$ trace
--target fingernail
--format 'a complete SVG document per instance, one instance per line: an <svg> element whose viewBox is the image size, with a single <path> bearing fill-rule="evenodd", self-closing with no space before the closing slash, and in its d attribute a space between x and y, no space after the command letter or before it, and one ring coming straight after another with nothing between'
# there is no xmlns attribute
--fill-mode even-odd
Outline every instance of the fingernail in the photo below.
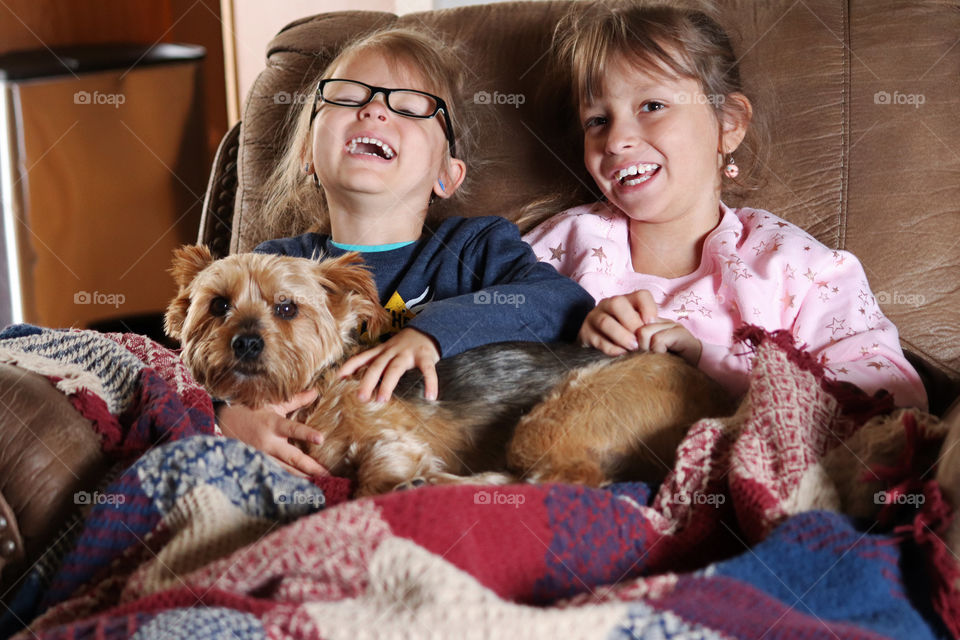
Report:
<svg viewBox="0 0 960 640"><path fill-rule="evenodd" d="M436 401L438 396L434 393L430 393L425 396L428 401Z"/></svg>
<svg viewBox="0 0 960 640"><path fill-rule="evenodd" d="M639 345L637 341L634 341L629 344L630 350L637 350L639 347Z"/></svg>
<svg viewBox="0 0 960 640"><path fill-rule="evenodd" d="M323 436L318 434L318 435L313 436L312 441L315 444L321 444L324 440Z"/></svg>

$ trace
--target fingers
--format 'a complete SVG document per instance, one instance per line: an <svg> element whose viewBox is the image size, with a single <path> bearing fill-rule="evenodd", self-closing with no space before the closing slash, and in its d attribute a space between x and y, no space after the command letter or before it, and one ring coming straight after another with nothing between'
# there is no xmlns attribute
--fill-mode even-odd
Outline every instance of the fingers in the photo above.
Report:
<svg viewBox="0 0 960 640"><path fill-rule="evenodd" d="M294 446L289 444L285 444L277 451L272 454L276 459L288 466L301 473L310 476L329 475L328 470L321 465L315 460Z"/></svg>
<svg viewBox="0 0 960 640"><path fill-rule="evenodd" d="M340 373L341 377L350 375L365 365L367 370L362 375L357 393L358 398L362 401L368 401L378 386L377 401L388 402L402 375L410 369L416 367L423 371L425 384L425 398L436 399L438 386L434 365L439 359L439 348L432 337L415 329L405 328L386 342L352 358L345 364Z"/></svg>
<svg viewBox="0 0 960 640"><path fill-rule="evenodd" d="M285 417L298 410L305 407L311 403L320 395L316 389L309 389L296 394L286 401L280 404L268 406L277 414Z"/></svg>
<svg viewBox="0 0 960 640"><path fill-rule="evenodd" d="M656 318L656 306L650 293L646 291L637 291L630 294L603 299L588 315L583 324L580 334L581 342L598 349L609 355L620 355L628 351L637 350L640 346L635 334L644 324L642 313L650 314L650 308L652 304L653 312L652 317Z"/></svg>
<svg viewBox="0 0 960 640"><path fill-rule="evenodd" d="M386 345L382 344L371 348L351 357L341 367L339 377L347 377L352 375L365 366L383 352Z"/></svg>
<svg viewBox="0 0 960 640"><path fill-rule="evenodd" d="M404 357L397 357L392 359L379 378L379 386L377 397L377 402L387 402L390 398L398 382L402 376L408 369L412 368L413 362L409 362L408 358ZM364 382L366 382L370 372L364 376Z"/></svg>
<svg viewBox="0 0 960 640"><path fill-rule="evenodd" d="M425 393L424 394L425 399L432 401L438 399L438 389L439 385L436 370L435 363L428 361L422 361L419 366L424 378Z"/></svg>
<svg viewBox="0 0 960 640"><path fill-rule="evenodd" d="M697 366L702 352L702 343L685 327L675 322L660 318L658 322L646 325L638 332L638 338L643 349L656 353L663 353L670 352L680 356L691 365Z"/></svg>
<svg viewBox="0 0 960 640"><path fill-rule="evenodd" d="M633 308L639 315L643 324L655 322L658 318L658 307L651 293L647 290L638 290L624 296Z"/></svg>
<svg viewBox="0 0 960 640"><path fill-rule="evenodd" d="M278 435L291 439L318 445L322 444L324 440L323 434L308 426L302 423L290 420L284 420L277 431Z"/></svg>
<svg viewBox="0 0 960 640"><path fill-rule="evenodd" d="M609 340L602 334L595 330L585 322L580 331L578 337L579 342L583 345L592 347L610 356L620 356L628 351Z"/></svg>

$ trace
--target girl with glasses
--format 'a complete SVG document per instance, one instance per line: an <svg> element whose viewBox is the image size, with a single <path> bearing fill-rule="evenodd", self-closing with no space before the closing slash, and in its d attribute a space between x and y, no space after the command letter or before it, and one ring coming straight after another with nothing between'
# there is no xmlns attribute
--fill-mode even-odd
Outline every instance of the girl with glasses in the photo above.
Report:
<svg viewBox="0 0 960 640"><path fill-rule="evenodd" d="M447 218L438 224L424 226L431 202L462 194L471 142L469 129L454 129L465 110L464 66L450 47L412 29L390 29L370 35L346 47L311 86L316 88L312 99L299 104L287 149L268 184L266 210L279 229L310 229L306 234L261 243L255 251L310 258L360 251L377 284L382 304L393 317L393 335L344 363L340 373L346 377L363 369L360 398L387 401L402 374L415 367L423 373L427 398L436 398L438 385L434 365L438 360L481 345L510 340L572 341L593 303L591 296L548 264L539 263L513 223L499 217ZM287 404L264 408L220 406L217 418L225 434L235 436L305 472L320 473L317 463L288 442L288 437L312 442L316 431L284 418L314 399L315 391L297 395Z"/></svg>

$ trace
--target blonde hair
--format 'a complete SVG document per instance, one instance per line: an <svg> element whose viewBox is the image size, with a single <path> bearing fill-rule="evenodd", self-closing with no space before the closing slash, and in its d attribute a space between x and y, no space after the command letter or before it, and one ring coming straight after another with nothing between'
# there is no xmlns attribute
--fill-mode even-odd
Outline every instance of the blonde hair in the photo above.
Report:
<svg viewBox="0 0 960 640"><path fill-rule="evenodd" d="M600 96L604 79L613 64L622 59L653 72L695 79L713 107L719 123L726 117L749 117L740 101L727 99L734 93L744 94L738 63L729 36L705 8L660 0L630 3L601 1L586 6L576 5L559 23L554 36L555 64L569 76L576 109ZM763 165L761 154L766 148L766 129L761 120L753 117L737 157L740 174L735 181L723 176L723 190L735 197L758 188L763 184L758 169ZM525 227L542 217L543 202L530 204L521 221Z"/></svg>
<svg viewBox="0 0 960 640"><path fill-rule="evenodd" d="M443 98L451 113L444 117L444 126L453 126L458 158L467 163L474 146L473 118L467 107L466 72L452 47L440 41L433 35L415 29L395 27L379 30L366 35L344 47L318 76L307 85L310 99L300 101L291 111L287 126L286 147L276 168L269 177L265 186L264 217L270 237L293 235L310 231L329 232L329 221L325 196L313 177L304 172L304 157L311 139L313 92L319 81L328 78L338 66L357 56L368 53L381 54L394 68L404 65L421 76L427 90ZM468 194L462 185L448 200L462 199Z"/></svg>

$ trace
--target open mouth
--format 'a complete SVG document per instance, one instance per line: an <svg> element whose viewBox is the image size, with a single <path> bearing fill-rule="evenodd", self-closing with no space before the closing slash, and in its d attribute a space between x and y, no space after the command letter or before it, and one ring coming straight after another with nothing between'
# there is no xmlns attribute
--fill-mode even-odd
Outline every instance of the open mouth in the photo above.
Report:
<svg viewBox="0 0 960 640"><path fill-rule="evenodd" d="M363 137L358 136L348 141L346 145L347 152L353 155L367 155L376 157L387 160L391 160L396 156L396 152L386 143L376 138L363 136Z"/></svg>
<svg viewBox="0 0 960 640"><path fill-rule="evenodd" d="M640 163L618 170L613 176L621 185L628 186L634 186L645 182L654 176L662 166L652 163Z"/></svg>

